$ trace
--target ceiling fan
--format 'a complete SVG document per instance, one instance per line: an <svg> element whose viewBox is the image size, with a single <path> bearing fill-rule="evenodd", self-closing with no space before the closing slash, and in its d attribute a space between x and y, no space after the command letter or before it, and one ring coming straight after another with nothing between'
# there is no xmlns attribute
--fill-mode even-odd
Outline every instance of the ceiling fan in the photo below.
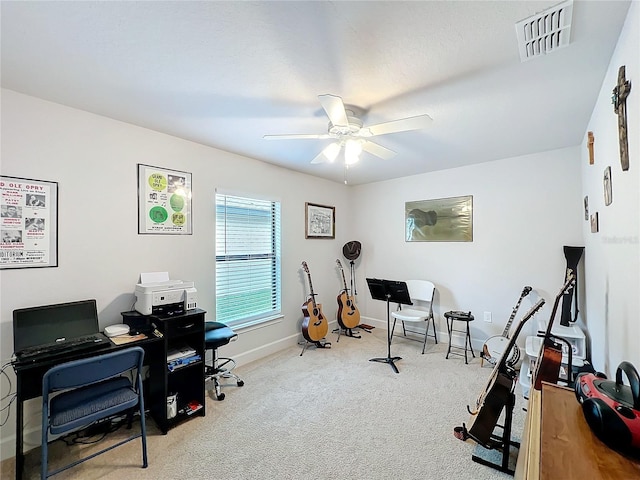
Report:
<svg viewBox="0 0 640 480"><path fill-rule="evenodd" d="M333 162L344 146L345 154L345 165L349 165L358 161L360 153L364 150L382 159L392 159L397 153L368 139L372 137L388 134L425 128L432 122L432 118L425 114L396 120L365 127L359 116L363 111L356 107L344 104L341 97L328 94L318 96L320 102L329 119L328 132L321 134L296 134L264 135L263 139L272 140L303 139L332 139L336 140L321 151L310 163L316 163Z"/></svg>

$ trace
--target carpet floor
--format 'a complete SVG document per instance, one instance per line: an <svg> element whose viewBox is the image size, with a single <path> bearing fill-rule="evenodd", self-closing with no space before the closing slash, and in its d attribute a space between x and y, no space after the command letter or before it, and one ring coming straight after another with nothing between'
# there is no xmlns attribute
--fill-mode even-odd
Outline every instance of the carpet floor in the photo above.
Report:
<svg viewBox="0 0 640 480"><path fill-rule="evenodd" d="M470 440L462 441L453 436L453 428L471 420L466 405L474 405L487 386L493 369L477 357L465 364L463 356L445 357L447 346L443 338L436 346L430 338L425 354L421 354L421 343L401 337L394 337L391 355L403 357L395 363L400 371L396 375L389 364L368 361L377 357L387 357L386 331L377 327L371 332L360 332L361 339L329 334L326 339L333 343L330 349L309 348L300 357L301 347L291 347L255 362L238 367L235 371L246 383L241 388L232 383L223 388L227 398L222 402L207 398L205 417L196 417L171 429L167 435L161 435L152 419L147 420L149 467L142 470L140 441L136 440L55 476L55 480L72 479L225 479L294 479L298 480L328 478L359 480L424 479L487 480L512 478L506 474L471 460L477 446ZM126 429L119 429L97 444L69 446L59 439L50 445L51 467L69 462L125 435ZM24 479L39 479L40 451L38 446L26 454ZM524 423L523 398L517 393L512 439L520 437ZM3 462L2 478L14 478L13 459ZM501 459L500 451L489 451Z"/></svg>

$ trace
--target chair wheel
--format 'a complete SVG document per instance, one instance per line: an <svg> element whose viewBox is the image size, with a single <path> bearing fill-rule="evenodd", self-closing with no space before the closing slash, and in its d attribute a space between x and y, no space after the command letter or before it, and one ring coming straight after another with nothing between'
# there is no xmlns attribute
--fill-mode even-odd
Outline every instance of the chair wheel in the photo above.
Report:
<svg viewBox="0 0 640 480"><path fill-rule="evenodd" d="M244 386L244 382L243 380L239 380L238 382L237 380L237 386L240 387Z"/></svg>
<svg viewBox="0 0 640 480"><path fill-rule="evenodd" d="M216 395L216 399L219 401L221 401L225 399L225 393L221 393L220 395Z"/></svg>

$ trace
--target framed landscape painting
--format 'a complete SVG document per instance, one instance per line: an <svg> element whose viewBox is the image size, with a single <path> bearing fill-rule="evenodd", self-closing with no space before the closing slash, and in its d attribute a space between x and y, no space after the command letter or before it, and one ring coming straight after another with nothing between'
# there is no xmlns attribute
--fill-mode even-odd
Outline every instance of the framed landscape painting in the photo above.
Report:
<svg viewBox="0 0 640 480"><path fill-rule="evenodd" d="M408 202L405 203L405 241L410 242L473 242L472 213L473 207L472 196L455 197Z"/></svg>

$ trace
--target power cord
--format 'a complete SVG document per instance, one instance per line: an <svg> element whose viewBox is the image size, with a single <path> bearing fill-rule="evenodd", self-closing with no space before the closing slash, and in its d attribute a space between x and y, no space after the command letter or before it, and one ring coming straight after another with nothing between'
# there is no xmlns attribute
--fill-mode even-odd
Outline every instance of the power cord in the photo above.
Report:
<svg viewBox="0 0 640 480"><path fill-rule="evenodd" d="M75 444L89 445L101 442L108 435L120 429L127 421L127 415L119 417L109 418L95 422L81 430L69 434L61 438L67 446L71 446Z"/></svg>
<svg viewBox="0 0 640 480"><path fill-rule="evenodd" d="M0 420L0 427L4 426L7 422L9 418L10 414L10 408L12 404L17 398L17 393L11 393L13 388L12 384L11 379L5 370L13 364L10 362L6 362L0 369L0 374L7 380L8 386L8 393L0 398L0 418L4 414L4 418Z"/></svg>

